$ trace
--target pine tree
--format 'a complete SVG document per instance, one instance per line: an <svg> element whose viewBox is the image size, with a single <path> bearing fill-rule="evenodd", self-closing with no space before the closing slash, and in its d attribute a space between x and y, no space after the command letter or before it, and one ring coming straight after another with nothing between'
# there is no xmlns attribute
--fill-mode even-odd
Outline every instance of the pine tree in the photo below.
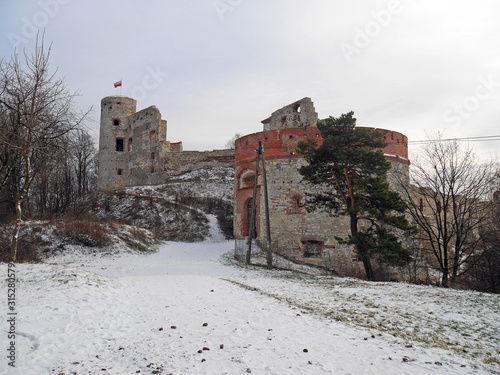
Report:
<svg viewBox="0 0 500 375"><path fill-rule="evenodd" d="M371 260L375 258L382 263L401 266L407 264L411 259L409 252L404 248L394 232L394 227L406 234L414 231L404 216L405 206L398 193L390 190L387 181L387 173L392 165L385 157L382 150L386 145L381 132L366 128L357 128L353 111L336 118L331 117L317 124L324 142L320 145L313 139L298 143L298 152L304 155L308 164L300 168L299 172L305 181L317 186L318 192L308 193L307 206L309 210L325 210L334 216L348 215L350 219L350 235L346 238L335 238L341 243L354 245L357 256L363 262L367 279L374 280L374 274Z"/></svg>

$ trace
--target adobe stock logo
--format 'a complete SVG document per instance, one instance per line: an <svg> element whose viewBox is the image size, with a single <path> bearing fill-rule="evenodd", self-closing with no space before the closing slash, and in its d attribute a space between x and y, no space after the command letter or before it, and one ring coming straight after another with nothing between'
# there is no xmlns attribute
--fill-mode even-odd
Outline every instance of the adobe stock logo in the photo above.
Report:
<svg viewBox="0 0 500 375"><path fill-rule="evenodd" d="M131 96L137 100L144 100L149 92L157 88L169 75L169 73L161 71L158 64L154 69L148 65L146 68L147 73L142 79L142 84L134 87L131 91Z"/></svg>
<svg viewBox="0 0 500 375"><path fill-rule="evenodd" d="M355 35L352 44L345 42L340 43L340 48L344 56L349 64L352 60L352 56L361 54L363 50L369 46L374 38L380 35L383 30L384 29L389 26L393 19L393 15L399 14L403 9L399 0L392 0L388 2L387 9L372 12L372 20L368 21L362 29L358 27L355 28Z"/></svg>
<svg viewBox="0 0 500 375"><path fill-rule="evenodd" d="M22 24L21 31L21 35L11 32L7 36L9 41L14 48L22 44L28 43L29 39L34 38L37 34L39 30L44 28L48 25L49 21L59 13L60 5L67 5L71 0L39 0L37 5L41 8L32 15L31 19L24 17L21 18Z"/></svg>
<svg viewBox="0 0 500 375"><path fill-rule="evenodd" d="M225 15L228 12L233 12L236 8L238 6L244 1L242 0L213 0L212 4L219 17L221 21L224 21Z"/></svg>
<svg viewBox="0 0 500 375"><path fill-rule="evenodd" d="M490 74L487 78L480 76L478 79L479 83L474 90L474 94L468 96L460 103L455 103L452 109L446 111L443 116L446 122L452 123L456 126L460 125L464 119L470 118L472 112L476 111L480 107L480 103L489 99L500 86L500 81L495 82Z"/></svg>

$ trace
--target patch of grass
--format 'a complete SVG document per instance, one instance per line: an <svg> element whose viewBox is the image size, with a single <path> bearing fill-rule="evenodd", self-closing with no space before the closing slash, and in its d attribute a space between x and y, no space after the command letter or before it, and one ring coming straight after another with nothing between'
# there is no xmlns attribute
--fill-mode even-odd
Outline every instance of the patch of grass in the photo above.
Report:
<svg viewBox="0 0 500 375"><path fill-rule="evenodd" d="M483 298L482 294L390 283L372 283L360 280L344 279L335 277L310 275L287 271L267 270L262 269L257 271L264 277L279 285L281 279L283 288L269 288L259 282L259 288L253 287L251 279L240 284L249 290L268 296L292 306L326 319L333 320L356 327L379 331L407 343L419 343L430 348L438 348L475 361L491 369L498 369L500 352L496 353L493 349L499 341L494 334L495 326L485 325L489 318L482 316L483 312L490 315L498 310L495 304L496 296L489 296ZM472 323L462 319L449 319L457 314L459 315L471 313ZM483 328L477 331L476 319ZM250 265L241 267L253 271ZM387 303L380 302L379 297L383 298Z"/></svg>

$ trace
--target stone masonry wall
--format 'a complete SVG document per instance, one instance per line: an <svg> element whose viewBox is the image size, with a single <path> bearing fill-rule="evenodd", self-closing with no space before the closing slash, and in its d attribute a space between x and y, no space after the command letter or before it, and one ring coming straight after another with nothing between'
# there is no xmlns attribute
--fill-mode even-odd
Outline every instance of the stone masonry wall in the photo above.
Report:
<svg viewBox="0 0 500 375"><path fill-rule="evenodd" d="M171 152L166 154L164 160L164 175L171 177L176 176L187 172L202 169L218 167L219 166L232 167L234 163L234 150L228 149L229 150L195 151Z"/></svg>
<svg viewBox="0 0 500 375"><path fill-rule="evenodd" d="M273 112L270 118L262 122L264 125L264 131L281 129L286 128L298 128L303 127L316 126L318 120L318 116L315 110L313 103L310 98L306 97L282 108Z"/></svg>

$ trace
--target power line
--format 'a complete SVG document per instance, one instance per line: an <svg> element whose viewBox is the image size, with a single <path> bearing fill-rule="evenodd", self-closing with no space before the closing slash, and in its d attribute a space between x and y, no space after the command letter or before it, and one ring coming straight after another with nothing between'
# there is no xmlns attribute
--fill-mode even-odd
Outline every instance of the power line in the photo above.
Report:
<svg viewBox="0 0 500 375"><path fill-rule="evenodd" d="M459 138L437 139L420 140L414 141L408 141L408 144L416 145L419 144L423 144L432 142L449 141L472 141L477 142L496 141L500 140L500 135L493 135L491 136L487 136L465 137Z"/></svg>

